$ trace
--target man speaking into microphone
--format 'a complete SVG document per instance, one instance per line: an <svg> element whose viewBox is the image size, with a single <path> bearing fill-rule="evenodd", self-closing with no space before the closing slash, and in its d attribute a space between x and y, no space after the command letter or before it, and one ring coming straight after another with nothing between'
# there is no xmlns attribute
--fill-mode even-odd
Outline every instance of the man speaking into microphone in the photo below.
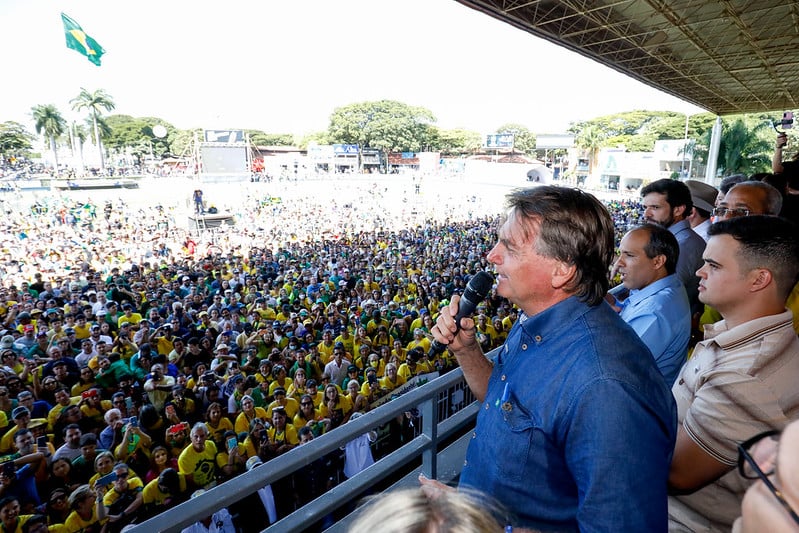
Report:
<svg viewBox="0 0 799 533"><path fill-rule="evenodd" d="M614 254L614 227L610 215L595 197L575 189L546 186L513 191L508 197L508 214L498 233L498 242L486 257L496 268L498 294L518 306L522 313L492 360L485 357L476 340L474 320L464 317L456 324L460 297L454 296L432 330L434 338L453 352L481 406L460 479L461 486L482 490L510 509L516 521L511 525L545 531L634 531L659 532L667 530L667 480L676 431L676 408L672 397L649 351L631 328L603 301L608 288L608 270ZM421 479L424 490L431 496L447 487L434 480Z"/></svg>

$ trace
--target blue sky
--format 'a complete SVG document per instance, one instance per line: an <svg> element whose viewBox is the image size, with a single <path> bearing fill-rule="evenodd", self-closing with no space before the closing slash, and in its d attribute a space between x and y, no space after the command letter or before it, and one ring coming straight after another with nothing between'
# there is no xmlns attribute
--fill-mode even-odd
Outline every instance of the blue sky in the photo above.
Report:
<svg viewBox="0 0 799 533"><path fill-rule="evenodd" d="M430 109L443 129L462 127L485 134L508 122L520 123L536 133L562 133L570 122L633 109L667 110L694 113L702 110L589 60L467 8L452 0L363 0L280 2L273 0L231 0L227 2L172 0L127 2L91 0L1 0L0 5L0 49L4 50L4 71L0 104L0 121L14 120L29 124L31 105L55 104L68 119L80 119L68 103L82 88L106 90L116 101L116 113L162 117L180 128L252 128L274 133L304 133L325 129L334 108L356 102L390 99ZM65 46L60 12L68 14L107 50L99 68L85 58Z"/></svg>

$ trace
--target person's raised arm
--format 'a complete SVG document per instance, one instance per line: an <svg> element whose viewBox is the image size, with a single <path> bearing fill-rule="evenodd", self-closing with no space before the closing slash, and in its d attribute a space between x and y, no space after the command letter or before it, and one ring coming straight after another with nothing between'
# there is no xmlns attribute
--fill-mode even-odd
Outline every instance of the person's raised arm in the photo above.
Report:
<svg viewBox="0 0 799 533"><path fill-rule="evenodd" d="M783 150L786 145L788 140L786 132L780 132L777 136L775 150L772 159L772 169L773 173L778 174L783 173Z"/></svg>

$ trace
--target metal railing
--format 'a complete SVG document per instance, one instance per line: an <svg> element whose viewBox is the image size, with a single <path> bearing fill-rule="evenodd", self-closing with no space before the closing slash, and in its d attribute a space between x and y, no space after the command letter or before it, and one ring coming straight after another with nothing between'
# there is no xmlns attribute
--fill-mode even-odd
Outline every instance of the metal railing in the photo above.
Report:
<svg viewBox="0 0 799 533"><path fill-rule="evenodd" d="M262 488L304 468L325 455L337 450L351 440L412 410L418 410L419 416L415 437L362 472L332 488L319 497L268 527L263 532L300 531L314 524L330 513L352 502L360 494L376 485L396 471L422 459L421 471L429 478L437 478L437 454L441 442L474 424L478 408L460 369L456 369L419 387L314 440L235 478L135 526L131 531L138 533L163 533L178 532L182 529L222 508L227 507Z"/></svg>

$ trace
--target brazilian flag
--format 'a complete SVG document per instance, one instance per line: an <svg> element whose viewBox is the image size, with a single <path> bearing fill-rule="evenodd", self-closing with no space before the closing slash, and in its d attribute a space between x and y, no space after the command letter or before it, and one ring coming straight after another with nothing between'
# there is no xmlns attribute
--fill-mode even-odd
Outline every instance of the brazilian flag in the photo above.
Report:
<svg viewBox="0 0 799 533"><path fill-rule="evenodd" d="M95 40L85 33L78 23L63 13L61 15L65 34L67 47L74 50L87 57L89 61L98 66L101 64L101 56L106 52Z"/></svg>

